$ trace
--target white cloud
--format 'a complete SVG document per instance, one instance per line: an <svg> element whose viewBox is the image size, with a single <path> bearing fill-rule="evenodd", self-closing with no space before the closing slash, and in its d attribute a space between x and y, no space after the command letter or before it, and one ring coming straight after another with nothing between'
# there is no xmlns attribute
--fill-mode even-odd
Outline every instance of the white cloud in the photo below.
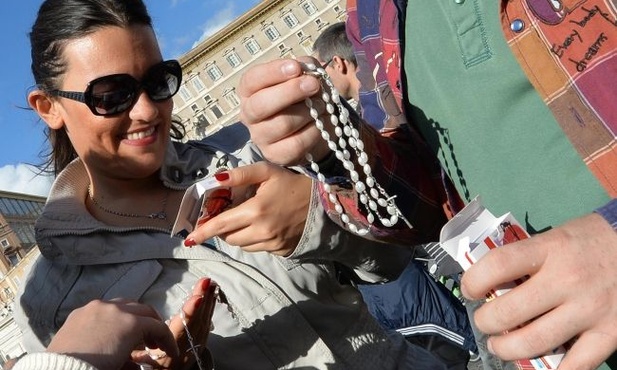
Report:
<svg viewBox="0 0 617 370"><path fill-rule="evenodd" d="M202 34L198 40L192 45L192 49L193 48L210 36L229 24L232 20L233 21L236 17L234 10L234 3L229 3L226 7L218 12L211 18L207 22L202 25Z"/></svg>
<svg viewBox="0 0 617 370"><path fill-rule="evenodd" d="M37 169L31 165L23 164L16 165L6 165L0 168L0 190L18 193L42 196L47 196L49 192L53 179L51 176L37 175Z"/></svg>

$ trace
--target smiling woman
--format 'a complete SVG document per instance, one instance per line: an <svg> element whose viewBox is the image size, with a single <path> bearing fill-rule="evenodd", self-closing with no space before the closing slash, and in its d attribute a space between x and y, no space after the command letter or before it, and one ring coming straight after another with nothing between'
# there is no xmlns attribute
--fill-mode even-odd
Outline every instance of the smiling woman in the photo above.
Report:
<svg viewBox="0 0 617 370"><path fill-rule="evenodd" d="M310 178L263 161L243 130L233 131L245 140L238 149L225 140L181 141L182 126L172 121L173 97L182 77L178 62L163 59L146 7L141 0L44 0L31 32L33 74L37 85L27 100L46 125L52 150L47 165L57 175L41 218L37 221L36 236L41 252L21 290L15 318L23 330L27 351L43 351L72 311L94 300L128 299L152 306L162 318L180 314L184 328L170 328L182 355L175 356L151 350L153 366L183 370L210 358L204 351L208 347L217 368L240 369L331 368L332 363L348 369L403 368L410 364L401 360L412 348L399 336L390 338L370 316L357 290L350 285L340 286L335 262L360 273L373 283L398 275L411 256L410 248L394 246L386 249L370 241L348 233L329 220L316 196L316 187ZM182 232L169 236L185 190L203 178L242 165L252 195L248 200L209 219L200 228L218 223L217 236L199 245ZM212 334L207 317L190 318L182 304L201 278L208 278L220 288L221 295L212 315Z"/></svg>

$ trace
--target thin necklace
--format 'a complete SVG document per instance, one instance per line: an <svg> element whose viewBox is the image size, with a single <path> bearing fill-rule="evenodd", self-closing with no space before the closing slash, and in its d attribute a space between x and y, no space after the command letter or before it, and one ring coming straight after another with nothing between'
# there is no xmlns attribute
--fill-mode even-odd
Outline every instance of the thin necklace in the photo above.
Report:
<svg viewBox="0 0 617 370"><path fill-rule="evenodd" d="M168 190L162 202L162 210L158 212L151 213L146 215L141 214L127 213L117 211L109 209L100 204L94 197L92 193L91 183L88 187L88 195L91 200L96 207L105 212L111 214L118 216L130 218L141 218L165 220L167 220L166 206L170 191Z"/></svg>

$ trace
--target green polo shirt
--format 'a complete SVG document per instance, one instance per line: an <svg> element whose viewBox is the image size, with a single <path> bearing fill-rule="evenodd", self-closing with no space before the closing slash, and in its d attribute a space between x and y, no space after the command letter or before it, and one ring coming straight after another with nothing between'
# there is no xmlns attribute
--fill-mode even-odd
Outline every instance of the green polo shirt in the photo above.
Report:
<svg viewBox="0 0 617 370"><path fill-rule="evenodd" d="M592 211L611 200L574 149L548 109L527 79L504 40L499 19L499 1L471 0L452 0L438 1L408 0L404 47L404 63L409 97L412 107L410 114L450 175L460 193L467 201L480 194L486 207L497 216L509 211L531 232L541 231ZM422 12L413 12L421 7Z"/></svg>

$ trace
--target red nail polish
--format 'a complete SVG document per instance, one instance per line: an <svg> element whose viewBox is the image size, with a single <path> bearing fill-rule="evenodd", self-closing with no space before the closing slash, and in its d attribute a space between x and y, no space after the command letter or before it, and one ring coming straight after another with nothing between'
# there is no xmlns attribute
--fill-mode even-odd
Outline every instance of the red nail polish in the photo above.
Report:
<svg viewBox="0 0 617 370"><path fill-rule="evenodd" d="M214 176L217 181L224 181L229 179L229 173L225 172L219 172L221 173L216 173Z"/></svg>
<svg viewBox="0 0 617 370"><path fill-rule="evenodd" d="M202 281L202 287L201 287L203 291L207 291L210 285L211 281L211 279L209 278L207 278Z"/></svg>
<svg viewBox="0 0 617 370"><path fill-rule="evenodd" d="M187 247L192 247L196 245L196 243L194 239L185 239L184 242L184 246Z"/></svg>

